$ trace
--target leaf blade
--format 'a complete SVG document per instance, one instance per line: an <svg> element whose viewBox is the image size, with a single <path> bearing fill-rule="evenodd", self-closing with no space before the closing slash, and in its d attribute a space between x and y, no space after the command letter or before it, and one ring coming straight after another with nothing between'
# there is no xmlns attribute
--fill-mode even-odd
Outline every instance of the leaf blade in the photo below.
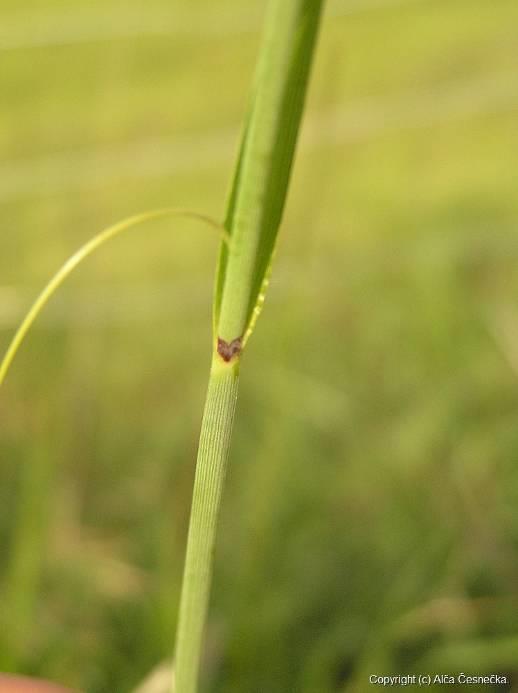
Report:
<svg viewBox="0 0 518 693"><path fill-rule="evenodd" d="M218 275L215 321L217 336L229 342L250 332L271 262L287 194L322 5L322 0L294 0L290 2L272 2L257 76L252 108L243 139L227 215L228 229L232 239L231 246L225 253Z"/></svg>

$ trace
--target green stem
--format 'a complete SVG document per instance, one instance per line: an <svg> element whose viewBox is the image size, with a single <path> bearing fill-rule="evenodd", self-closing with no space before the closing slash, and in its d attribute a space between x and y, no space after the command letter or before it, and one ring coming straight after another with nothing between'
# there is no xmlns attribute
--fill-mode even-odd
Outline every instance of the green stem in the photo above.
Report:
<svg viewBox="0 0 518 693"><path fill-rule="evenodd" d="M259 309L285 201L323 0L270 0L265 35L259 59L252 100L237 164L225 222L231 243L221 249L215 292L214 311L215 350L201 432L178 624L175 659L175 693L196 693L200 656L209 595L216 530L236 402L240 355Z"/></svg>
<svg viewBox="0 0 518 693"><path fill-rule="evenodd" d="M217 522L226 469L238 389L239 373L239 360L234 358L230 363L226 363L216 354L213 360L201 430L199 451L197 461L191 516L181 598L175 657L175 692L192 693L196 692L199 662L210 587Z"/></svg>

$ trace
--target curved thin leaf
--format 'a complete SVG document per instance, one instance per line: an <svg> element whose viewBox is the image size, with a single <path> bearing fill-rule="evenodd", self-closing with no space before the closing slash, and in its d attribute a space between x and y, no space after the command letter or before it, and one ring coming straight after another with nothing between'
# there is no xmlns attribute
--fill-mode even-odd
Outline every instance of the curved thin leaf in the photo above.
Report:
<svg viewBox="0 0 518 693"><path fill-rule="evenodd" d="M67 260L46 285L33 303L14 336L0 365L0 386L1 386L18 351L28 332L36 319L50 299L76 267L107 242L120 234L133 227L148 221L165 217L182 217L202 221L221 232L225 245L228 241L228 233L218 222L206 215L190 210L179 208L166 208L147 212L130 217L111 226L102 231L86 243Z"/></svg>

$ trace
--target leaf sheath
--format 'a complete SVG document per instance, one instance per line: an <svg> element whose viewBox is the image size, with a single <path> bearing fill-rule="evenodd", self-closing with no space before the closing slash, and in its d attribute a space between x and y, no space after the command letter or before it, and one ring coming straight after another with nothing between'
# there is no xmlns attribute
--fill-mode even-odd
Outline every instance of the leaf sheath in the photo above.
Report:
<svg viewBox="0 0 518 693"><path fill-rule="evenodd" d="M197 462L186 558L185 562L175 657L175 667L176 677L174 690L180 693L192 693L196 691L199 660L210 586L216 529L222 491L224 482L237 397L239 376L239 362L235 360L226 364L216 354L212 366L202 424Z"/></svg>

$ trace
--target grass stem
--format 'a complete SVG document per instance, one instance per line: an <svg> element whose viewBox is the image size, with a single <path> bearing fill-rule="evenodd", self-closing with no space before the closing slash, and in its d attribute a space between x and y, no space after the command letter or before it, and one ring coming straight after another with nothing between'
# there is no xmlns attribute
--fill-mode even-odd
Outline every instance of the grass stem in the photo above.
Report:
<svg viewBox="0 0 518 693"><path fill-rule="evenodd" d="M190 692L195 690L210 586L217 522L227 463L239 382L239 364L238 359L226 364L217 354L213 361L202 423L192 506L186 558L185 563L175 660L175 691Z"/></svg>
<svg viewBox="0 0 518 693"><path fill-rule="evenodd" d="M259 58L249 114L246 122L227 212L225 226L230 236L230 244L221 247L214 299L214 351L197 462L176 642L174 693L195 693L209 596L216 531L236 403L239 365L242 350L255 323L267 282L276 238L284 206L323 0L270 0L263 43Z"/></svg>

